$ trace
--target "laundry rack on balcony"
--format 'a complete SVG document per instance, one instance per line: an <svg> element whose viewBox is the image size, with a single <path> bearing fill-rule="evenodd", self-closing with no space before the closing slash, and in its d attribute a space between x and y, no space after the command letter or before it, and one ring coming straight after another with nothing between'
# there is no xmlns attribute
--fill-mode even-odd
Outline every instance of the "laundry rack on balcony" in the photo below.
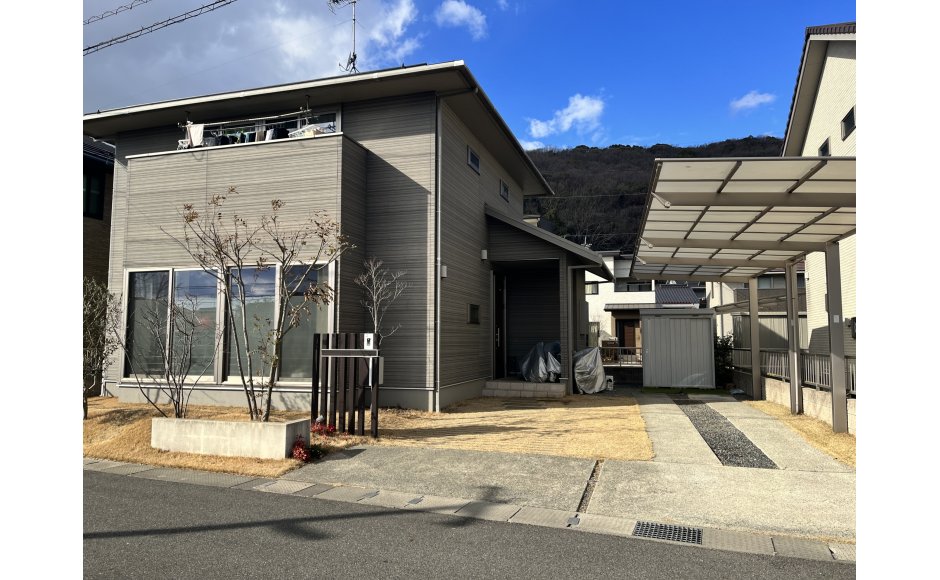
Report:
<svg viewBox="0 0 940 580"><path fill-rule="evenodd" d="M203 146L215 146L293 138L307 137L336 132L335 115L330 122L317 121L322 115L312 114L310 110L305 108L298 112L237 120L198 124L189 122L179 125L186 133L184 138L178 141L178 149L186 149Z"/></svg>

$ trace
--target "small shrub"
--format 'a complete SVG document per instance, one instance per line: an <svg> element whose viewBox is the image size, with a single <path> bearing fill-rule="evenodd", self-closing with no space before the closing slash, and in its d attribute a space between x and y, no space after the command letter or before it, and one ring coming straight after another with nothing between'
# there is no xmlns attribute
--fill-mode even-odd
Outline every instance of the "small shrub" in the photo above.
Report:
<svg viewBox="0 0 940 580"><path fill-rule="evenodd" d="M317 421L311 428L311 433L315 435L326 436L331 436L335 435L337 431L335 425L327 425L324 423Z"/></svg>
<svg viewBox="0 0 940 580"><path fill-rule="evenodd" d="M292 448L292 458L305 463L311 461L311 456L308 447L302 437L299 434Z"/></svg>
<svg viewBox="0 0 940 580"><path fill-rule="evenodd" d="M714 353L715 363L714 367L715 375L716 387L722 388L733 382L733 363L732 361L733 337L730 333L721 337L715 337Z"/></svg>

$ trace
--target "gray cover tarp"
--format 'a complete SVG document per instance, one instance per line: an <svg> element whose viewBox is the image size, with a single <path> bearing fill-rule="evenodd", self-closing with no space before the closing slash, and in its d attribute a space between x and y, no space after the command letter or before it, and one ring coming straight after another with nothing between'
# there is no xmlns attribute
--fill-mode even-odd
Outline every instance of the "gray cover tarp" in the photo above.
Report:
<svg viewBox="0 0 940 580"><path fill-rule="evenodd" d="M550 343L547 348L544 342L539 342L532 347L521 363L521 369L524 380L537 383L548 382L557 382L561 369L559 359L551 352L554 350L560 352L560 343Z"/></svg>
<svg viewBox="0 0 940 580"><path fill-rule="evenodd" d="M592 347L576 352L573 357L574 365L574 371L576 384L580 392L586 394L598 393L606 388L606 376L603 367L600 349L596 347Z"/></svg>

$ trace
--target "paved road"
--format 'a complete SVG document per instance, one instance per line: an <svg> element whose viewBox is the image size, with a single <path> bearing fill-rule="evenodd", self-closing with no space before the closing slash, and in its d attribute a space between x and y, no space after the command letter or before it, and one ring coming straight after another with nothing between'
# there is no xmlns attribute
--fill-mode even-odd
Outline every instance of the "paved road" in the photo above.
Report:
<svg viewBox="0 0 940 580"><path fill-rule="evenodd" d="M723 578L855 578L855 565L722 551L643 540L374 507L295 496L167 482L84 471L84 577L89 578L230 578L310 577L395 578L531 578L571 576L581 578L696 578L705 580Z"/></svg>

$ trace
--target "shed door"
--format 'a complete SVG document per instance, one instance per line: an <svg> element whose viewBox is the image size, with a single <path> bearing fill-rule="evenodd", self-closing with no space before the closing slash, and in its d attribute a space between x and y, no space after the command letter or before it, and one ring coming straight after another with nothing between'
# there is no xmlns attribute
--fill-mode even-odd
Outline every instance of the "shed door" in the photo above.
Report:
<svg viewBox="0 0 940 580"><path fill-rule="evenodd" d="M711 318L706 316L687 317L675 316L650 316L643 319L644 334L643 357L644 386L659 387L697 387L714 388L713 327Z"/></svg>

